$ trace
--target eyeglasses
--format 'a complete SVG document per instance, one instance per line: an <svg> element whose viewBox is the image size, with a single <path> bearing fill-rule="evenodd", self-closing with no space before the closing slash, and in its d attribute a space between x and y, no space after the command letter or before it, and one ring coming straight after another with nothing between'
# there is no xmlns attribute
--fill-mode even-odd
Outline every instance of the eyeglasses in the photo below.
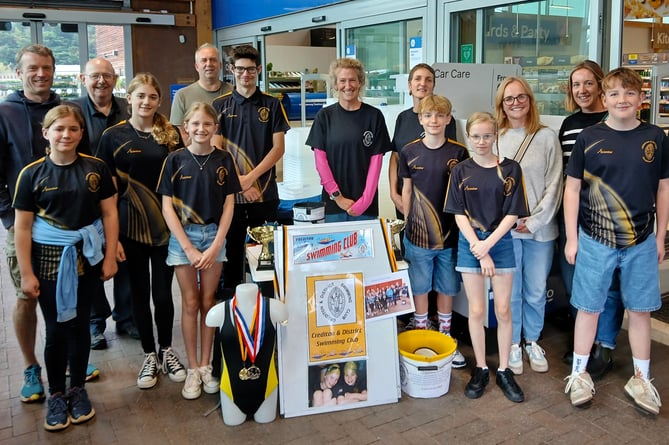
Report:
<svg viewBox="0 0 669 445"><path fill-rule="evenodd" d="M246 71L250 74L254 74L257 72L258 68L255 66L243 67L245 66L233 66L233 70L238 74L242 74Z"/></svg>
<svg viewBox="0 0 669 445"><path fill-rule="evenodd" d="M529 95L525 94L520 94L520 95L513 97L515 96L507 96L503 98L503 100L504 104L509 105L513 105L516 100L519 104L522 104L528 101L529 97Z"/></svg>
<svg viewBox="0 0 669 445"><path fill-rule="evenodd" d="M470 135L468 136L471 141L475 143L480 143L481 141L488 142L492 141L495 136L495 134L484 134L482 135Z"/></svg>
<svg viewBox="0 0 669 445"><path fill-rule="evenodd" d="M106 81L111 81L114 77L114 75L109 73L92 73L90 74L86 74L87 77L94 81L96 81L100 80L100 78L104 79Z"/></svg>

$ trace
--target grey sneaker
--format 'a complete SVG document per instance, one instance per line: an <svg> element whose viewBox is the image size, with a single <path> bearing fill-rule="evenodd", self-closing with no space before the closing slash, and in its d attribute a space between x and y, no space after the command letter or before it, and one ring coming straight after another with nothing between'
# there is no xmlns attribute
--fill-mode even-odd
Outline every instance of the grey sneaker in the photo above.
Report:
<svg viewBox="0 0 669 445"><path fill-rule="evenodd" d="M548 372L548 365L547 361L545 357L545 352L534 340L530 343L525 345L525 350L527 354L532 370L536 372Z"/></svg>
<svg viewBox="0 0 669 445"><path fill-rule="evenodd" d="M593 382L588 372L576 373L574 372L563 380L567 380L567 384L565 388L565 394L569 393L571 402L573 406L580 406L592 400L595 391Z"/></svg>
<svg viewBox="0 0 669 445"><path fill-rule="evenodd" d="M523 372L523 368L522 351L521 347L517 344L512 344L509 357L509 364L508 366L515 375L521 375Z"/></svg>
<svg viewBox="0 0 669 445"><path fill-rule="evenodd" d="M157 356L155 352L151 352L153 353L145 354L145 358L141 369L138 375L137 380L137 386L141 389L147 389L151 388L155 386L157 382L157 377L159 370L159 366Z"/></svg>
<svg viewBox="0 0 669 445"><path fill-rule="evenodd" d="M659 395L651 380L634 376L629 379L624 388L626 392L634 401L637 406L649 413L655 415L659 415L659 409L662 405Z"/></svg>
<svg viewBox="0 0 669 445"><path fill-rule="evenodd" d="M174 382L185 382L187 374L185 368L181 363L177 354L170 346L168 348L161 350L162 356L162 371Z"/></svg>

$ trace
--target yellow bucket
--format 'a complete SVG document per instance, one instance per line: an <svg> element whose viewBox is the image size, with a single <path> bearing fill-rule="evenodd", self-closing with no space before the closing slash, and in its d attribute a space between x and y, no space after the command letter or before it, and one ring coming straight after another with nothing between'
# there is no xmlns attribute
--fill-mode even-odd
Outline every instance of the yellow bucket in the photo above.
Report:
<svg viewBox="0 0 669 445"><path fill-rule="evenodd" d="M435 331L425 330L412 330L403 332L398 335L398 343L400 355L400 377L402 390L409 396L419 398L429 398L438 397L448 392L450 381L452 358L457 346L455 341L450 337Z"/></svg>

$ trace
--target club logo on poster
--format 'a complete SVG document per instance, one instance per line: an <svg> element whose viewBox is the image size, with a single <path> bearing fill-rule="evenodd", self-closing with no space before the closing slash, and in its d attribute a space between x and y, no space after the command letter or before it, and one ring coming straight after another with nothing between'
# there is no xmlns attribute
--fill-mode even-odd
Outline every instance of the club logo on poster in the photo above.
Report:
<svg viewBox="0 0 669 445"><path fill-rule="evenodd" d="M325 276L312 276L307 278L309 358L310 363L330 361L351 357L366 357L365 317L364 310L364 291L361 272Z"/></svg>

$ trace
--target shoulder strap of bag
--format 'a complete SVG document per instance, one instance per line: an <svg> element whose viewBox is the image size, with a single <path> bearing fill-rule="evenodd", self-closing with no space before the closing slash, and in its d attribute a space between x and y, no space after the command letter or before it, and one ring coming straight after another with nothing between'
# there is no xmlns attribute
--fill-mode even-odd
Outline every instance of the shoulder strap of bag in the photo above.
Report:
<svg viewBox="0 0 669 445"><path fill-rule="evenodd" d="M526 152L536 133L536 132L526 135L523 141L519 147L513 159L515 161L519 163L519 165L521 161L526 153Z"/></svg>

